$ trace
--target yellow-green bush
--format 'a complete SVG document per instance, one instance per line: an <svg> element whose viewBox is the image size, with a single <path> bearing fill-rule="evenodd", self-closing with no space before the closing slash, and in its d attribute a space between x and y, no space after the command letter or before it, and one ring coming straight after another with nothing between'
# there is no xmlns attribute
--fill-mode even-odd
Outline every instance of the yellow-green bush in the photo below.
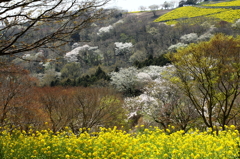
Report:
<svg viewBox="0 0 240 159"><path fill-rule="evenodd" d="M40 132L31 132L26 133L15 130L11 132L3 131L0 136L0 159L40 158L43 159L47 158L62 159L69 158L73 159L88 158L100 159L105 158L134 158L139 159L150 158L154 159L159 158L163 159L166 158L176 159L211 158L222 159L237 158L239 150L239 132L232 126L223 131L219 131L218 135L214 132L210 130L204 132L200 132L197 130L186 133L179 131L171 133L172 129L167 129L166 132L157 128L145 129L137 133L127 133L123 131L114 129L107 129L101 128L101 131L97 133L83 133L79 135L75 135L67 129L60 133L54 134L50 131L44 130Z"/></svg>

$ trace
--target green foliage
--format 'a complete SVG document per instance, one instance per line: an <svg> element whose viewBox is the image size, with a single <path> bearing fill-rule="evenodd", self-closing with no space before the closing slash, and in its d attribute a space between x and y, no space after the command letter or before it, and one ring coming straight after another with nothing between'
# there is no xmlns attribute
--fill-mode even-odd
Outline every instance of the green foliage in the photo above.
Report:
<svg viewBox="0 0 240 159"><path fill-rule="evenodd" d="M170 60L166 58L164 54L162 55L161 55L158 57L154 57L151 55L148 57L149 58L143 61L136 61L134 62L134 66L138 67L136 68L141 68L152 65L161 66L163 66L167 64L170 64L171 62Z"/></svg>
<svg viewBox="0 0 240 159"><path fill-rule="evenodd" d="M177 50L177 53L170 53L167 55L168 57L176 67L175 75L178 76L171 81L176 83L185 93L188 96L198 112L202 117L207 127L212 127L216 121L223 126L229 123L231 119L231 116L235 117L236 113L233 110L239 109L237 100L239 97L240 92L239 88L240 80L240 36L235 38L231 36L227 36L222 34L217 34L208 42L201 42L197 44L191 44L187 47L182 49Z"/></svg>
<svg viewBox="0 0 240 159"><path fill-rule="evenodd" d="M71 62L73 63L68 63L65 65L64 66L61 70L61 75L63 79L67 78L72 79L74 79L80 76L81 76L82 72L82 68L80 64L81 63Z"/></svg>
<svg viewBox="0 0 240 159"><path fill-rule="evenodd" d="M131 42L131 37L130 37L124 33L121 33L120 36L120 41L124 43L129 42Z"/></svg>
<svg viewBox="0 0 240 159"><path fill-rule="evenodd" d="M60 83L58 79L54 81L51 82L51 86L55 86L59 85L66 86L81 86L86 87L91 86L96 84L96 85L100 84L99 85L103 84L106 85L110 79L110 77L104 72L100 66L97 68L95 73L89 76L90 75L81 76L81 74L77 74L78 72L74 72L74 70L69 70L71 71L65 73L65 70L72 68L72 64L74 66L79 66L79 64L77 63L70 63L68 64L70 65L66 64L63 70L64 74L62 76L63 78ZM76 73L77 75L76 76L72 76L73 73L75 75ZM75 69L75 71L79 71L77 70ZM71 73L72 71L72 74Z"/></svg>

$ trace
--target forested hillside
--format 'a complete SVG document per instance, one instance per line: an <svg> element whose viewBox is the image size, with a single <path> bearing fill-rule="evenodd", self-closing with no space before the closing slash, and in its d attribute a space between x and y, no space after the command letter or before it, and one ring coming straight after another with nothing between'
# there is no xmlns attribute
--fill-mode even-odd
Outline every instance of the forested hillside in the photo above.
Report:
<svg viewBox="0 0 240 159"><path fill-rule="evenodd" d="M91 26L78 32L72 33L70 40L71 42L57 49L50 49L44 48L22 54L20 59L15 57L10 59L16 64L19 64L30 71L35 76L41 80L40 85L75 85L88 86L101 83L106 84L108 79L107 74L117 68L133 66L140 67L152 65L164 65L170 62L161 56L170 50L176 46L209 39L211 35L218 33L224 33L228 35L235 35L239 34L239 29L232 26L233 24L226 21L218 20L212 17L207 17L201 16L189 21L181 21L174 26L166 25L163 23L153 22L155 18L151 12L129 13L125 13L120 10L105 11L111 14L105 19L91 24ZM157 14L162 18L175 11L179 17L179 9L172 10L167 10L157 11ZM58 24L52 25L44 25L39 27L42 34L46 34ZM105 74L103 78L99 79L94 77L98 67L101 67ZM194 11L188 11L194 14L198 14ZM236 23L236 26L240 25ZM23 60L29 60L28 62ZM183 7L183 9L188 7Z"/></svg>

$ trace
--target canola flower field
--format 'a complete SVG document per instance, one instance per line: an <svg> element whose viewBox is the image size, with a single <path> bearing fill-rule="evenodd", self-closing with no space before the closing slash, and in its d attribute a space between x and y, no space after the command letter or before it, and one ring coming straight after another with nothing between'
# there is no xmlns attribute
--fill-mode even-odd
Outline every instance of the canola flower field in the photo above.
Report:
<svg viewBox="0 0 240 159"><path fill-rule="evenodd" d="M185 6L187 7L181 7L176 9L161 16L155 20L153 21L156 22L165 22L168 24L176 24L178 19L179 20L186 18L191 18L204 16L205 17L211 17L218 18L218 19L233 23L235 20L240 19L240 9L222 8L205 8L189 6ZM240 0L236 0L236 1L213 4L211 5L213 6L217 6L220 4L227 6L227 5L232 6L240 6Z"/></svg>
<svg viewBox="0 0 240 159"><path fill-rule="evenodd" d="M145 129L143 125L137 130L142 130L135 133L127 133L121 130L117 130L116 128L110 129L101 128L99 133L88 133L86 132L76 135L66 128L66 130L55 134L49 130L38 131L34 132L30 130L28 133L15 130L10 132L6 130L2 131L0 135L0 159L26 159L30 158L45 159L64 159L68 158L75 159L132 159L171 159L230 159L239 158L239 134L238 130L235 130L235 126L226 127L226 131L219 131L217 136L215 131L209 130L201 133L199 130L192 130L185 133L182 131L173 131L174 127L170 127L165 131L158 128L153 128Z"/></svg>
<svg viewBox="0 0 240 159"><path fill-rule="evenodd" d="M229 22L233 23L235 20L240 19L240 9L236 10L230 9L230 10L223 12L218 13L213 15L209 15L209 17L219 18L219 19Z"/></svg>
<svg viewBox="0 0 240 159"><path fill-rule="evenodd" d="M206 15L228 11L230 9L224 9L220 8L216 9L212 9L202 8L190 6L185 6L187 7L181 7L176 9L161 16L157 19L154 21L157 22L172 20L183 18L190 18L200 16L204 16Z"/></svg>
<svg viewBox="0 0 240 159"><path fill-rule="evenodd" d="M202 6L240 6L240 0L236 0L234 1L224 2L213 4L205 4Z"/></svg>

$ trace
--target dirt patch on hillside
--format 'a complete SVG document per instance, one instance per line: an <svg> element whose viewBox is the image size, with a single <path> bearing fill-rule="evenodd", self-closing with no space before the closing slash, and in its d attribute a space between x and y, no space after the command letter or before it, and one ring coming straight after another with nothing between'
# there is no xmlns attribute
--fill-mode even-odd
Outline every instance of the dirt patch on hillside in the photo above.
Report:
<svg viewBox="0 0 240 159"><path fill-rule="evenodd" d="M167 10L160 10L156 12L156 16L154 18L154 14L151 12L147 12L133 13L128 13L124 14L124 17L131 16L137 16L138 18L145 19L151 21L155 20L156 19L160 16L165 14L173 10L174 9L169 9Z"/></svg>

